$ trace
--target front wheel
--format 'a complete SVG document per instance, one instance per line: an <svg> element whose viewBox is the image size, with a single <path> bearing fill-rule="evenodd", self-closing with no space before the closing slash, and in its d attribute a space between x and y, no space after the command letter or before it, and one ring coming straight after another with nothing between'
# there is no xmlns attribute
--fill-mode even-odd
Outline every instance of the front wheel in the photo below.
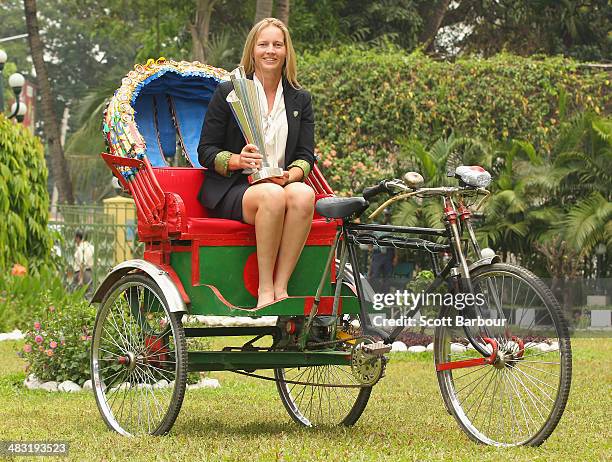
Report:
<svg viewBox="0 0 612 462"><path fill-rule="evenodd" d="M186 342L180 314L170 312L167 301L157 284L147 276L131 273L114 284L104 298L98 311L93 332L91 358L92 383L97 405L104 420L109 428L125 436L148 434L155 435L164 434L170 430L180 410L186 388L187 359Z"/></svg>
<svg viewBox="0 0 612 462"><path fill-rule="evenodd" d="M539 445L547 439L556 427L566 406L571 382L572 359L567 325L557 301L552 293L539 278L524 268L500 263L478 269L471 274L475 302L472 308L457 309L458 304L441 309L441 317L450 319L449 324L435 328L434 353L438 382L446 407L470 438L481 443L498 446ZM466 333L466 321L471 338L491 352L487 363L471 344Z"/></svg>

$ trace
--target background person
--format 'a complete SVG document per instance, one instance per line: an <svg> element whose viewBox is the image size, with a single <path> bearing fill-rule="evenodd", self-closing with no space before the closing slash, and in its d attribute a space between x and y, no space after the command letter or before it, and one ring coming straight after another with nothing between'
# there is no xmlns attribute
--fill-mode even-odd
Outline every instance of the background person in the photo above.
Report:
<svg viewBox="0 0 612 462"><path fill-rule="evenodd" d="M251 169L261 167L262 156L254 145L246 144L226 99L233 88L231 82L224 82L218 86L208 107L198 150L200 163L209 169L198 198L214 217L239 220L255 226L259 275L258 307L287 297L287 285L309 233L314 209L314 190L302 182L308 175L314 163L314 119L310 94L301 88L297 80L296 57L287 28L279 19L266 18L256 24L247 35L241 62L248 77L253 79L259 90L260 101L264 116L266 154L277 159L279 165L285 169L284 176L250 186L247 179Z"/></svg>
<svg viewBox="0 0 612 462"><path fill-rule="evenodd" d="M75 233L75 248L73 264L74 275L72 285L74 289L85 286L87 287L86 296L91 295L92 285L92 270L94 262L94 246L87 241L85 233L78 229Z"/></svg>

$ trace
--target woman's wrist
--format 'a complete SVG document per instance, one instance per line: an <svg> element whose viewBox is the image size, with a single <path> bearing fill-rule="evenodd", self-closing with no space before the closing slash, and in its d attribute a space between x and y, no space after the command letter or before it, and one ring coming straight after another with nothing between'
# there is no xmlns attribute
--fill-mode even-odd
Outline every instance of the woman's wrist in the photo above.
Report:
<svg viewBox="0 0 612 462"><path fill-rule="evenodd" d="M304 174L303 170L300 167L296 166L290 166L288 172L289 172L289 176L288 183L299 182L303 180Z"/></svg>
<svg viewBox="0 0 612 462"><path fill-rule="evenodd" d="M240 154L236 154L232 153L230 158L229 161L228 170L234 171L236 170L240 170Z"/></svg>

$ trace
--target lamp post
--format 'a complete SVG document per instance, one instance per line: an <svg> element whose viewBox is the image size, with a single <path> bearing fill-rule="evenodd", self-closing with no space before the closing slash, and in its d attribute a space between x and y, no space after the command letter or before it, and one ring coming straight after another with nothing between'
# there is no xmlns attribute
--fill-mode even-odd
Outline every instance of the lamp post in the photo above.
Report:
<svg viewBox="0 0 612 462"><path fill-rule="evenodd" d="M15 96L16 103L11 106L11 114L8 118L16 117L18 122L22 122L24 118L27 109L24 103L20 103L20 95L25 84L25 79L23 75L19 73L14 73L8 78L9 85L12 89ZM8 57L4 50L0 49L0 113L4 112L4 93L3 82L4 84L3 70Z"/></svg>
<svg viewBox="0 0 612 462"><path fill-rule="evenodd" d="M11 107L11 111L12 115L8 118L16 117L17 122L22 123L24 119L25 115L27 111L27 105L24 103L14 102Z"/></svg>
<svg viewBox="0 0 612 462"><path fill-rule="evenodd" d="M0 112L4 112L4 103L3 76L3 72L4 66L7 60L7 55L5 51L1 49L0 50Z"/></svg>
<svg viewBox="0 0 612 462"><path fill-rule="evenodd" d="M11 114L9 117L9 119L17 116L17 120L19 121L20 106L25 106L20 101L20 95L23 87L25 83L25 79L22 74L18 73L13 73L9 78L9 84L13 91L15 95L16 102L11 109ZM21 116L21 120L23 120L24 112Z"/></svg>

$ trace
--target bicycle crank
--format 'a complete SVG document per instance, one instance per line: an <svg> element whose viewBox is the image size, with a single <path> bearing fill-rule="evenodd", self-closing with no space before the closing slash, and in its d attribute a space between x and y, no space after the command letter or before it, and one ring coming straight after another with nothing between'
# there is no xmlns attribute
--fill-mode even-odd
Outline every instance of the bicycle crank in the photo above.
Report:
<svg viewBox="0 0 612 462"><path fill-rule="evenodd" d="M391 346L387 345L382 342L376 342L368 337L362 337L356 341L352 348L351 355L351 369L354 376L362 385L371 386L377 383L384 376L385 366L388 359L383 355L391 350Z"/></svg>

